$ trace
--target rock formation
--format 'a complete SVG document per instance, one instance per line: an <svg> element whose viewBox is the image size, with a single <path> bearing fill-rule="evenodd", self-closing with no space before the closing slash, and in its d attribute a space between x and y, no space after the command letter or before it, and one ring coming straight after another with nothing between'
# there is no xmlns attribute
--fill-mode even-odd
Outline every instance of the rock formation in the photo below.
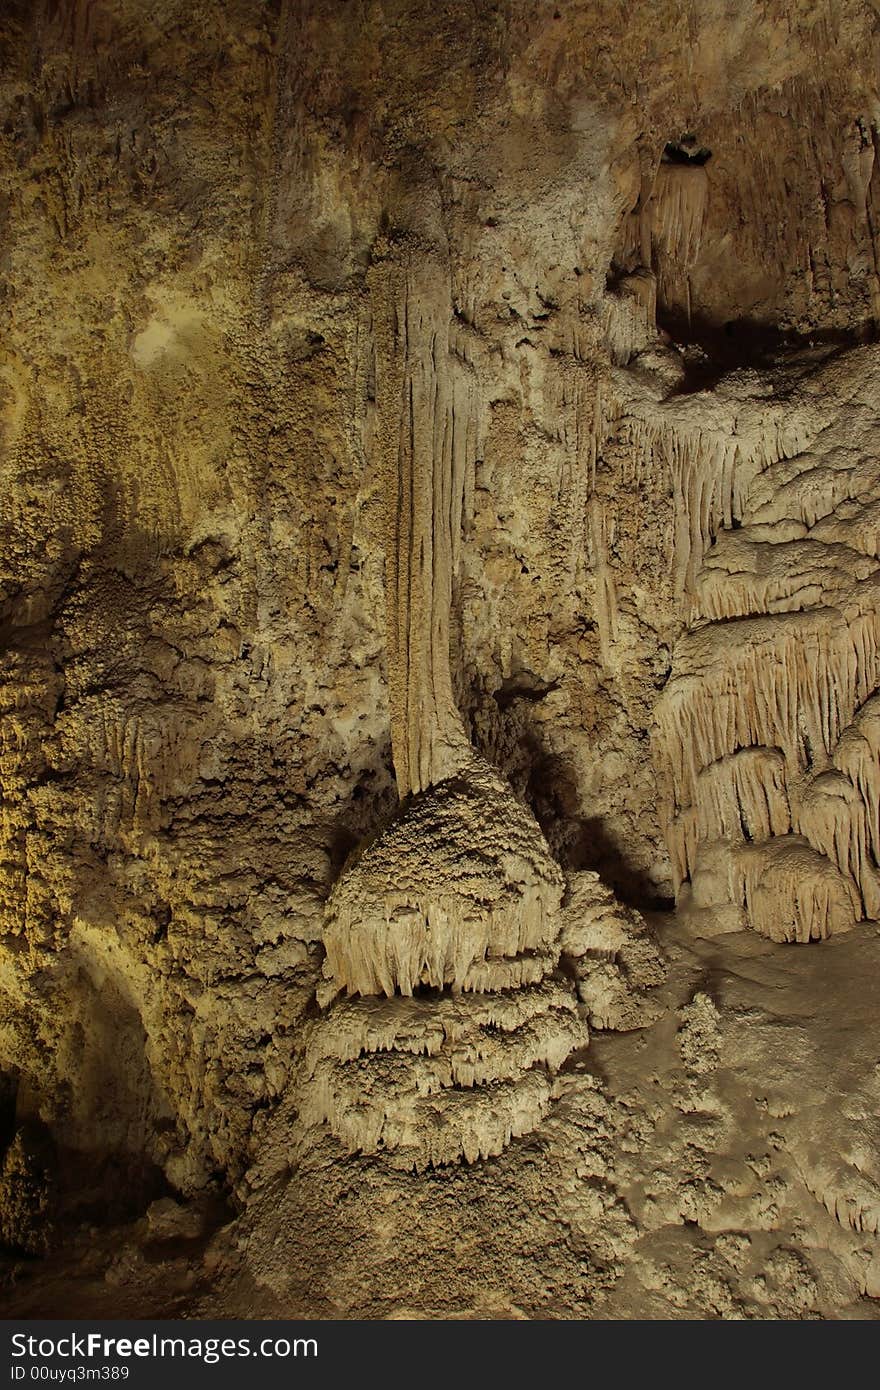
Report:
<svg viewBox="0 0 880 1390"><path fill-rule="evenodd" d="M324 931L324 1004L343 991L360 999L337 1007L316 1027L307 1053L305 1117L328 1125L354 1151L390 1153L397 1162L418 1167L495 1154L538 1123L550 1102L552 1076L571 1051L588 1040L569 984L557 975L563 878L533 817L471 746L453 696L449 644L453 582L459 553L466 482L477 447L472 373L450 357L451 299L442 269L430 266L377 276L376 293L397 291L395 302L374 312L376 420L367 437L384 477L387 514L386 599L392 751L402 805L395 819L350 861L328 899Z"/></svg>
<svg viewBox="0 0 880 1390"><path fill-rule="evenodd" d="M880 1291L872 990L880 900L880 476L875 443L880 412L880 33L863 0L572 2L221 0L9 0L0 17L0 1238L0 1284L17 1306L46 1315L51 1271L132 1309L382 1316L865 1316Z"/></svg>
<svg viewBox="0 0 880 1390"><path fill-rule="evenodd" d="M723 909L715 924L750 926L780 941L804 941L824 937L878 913L877 815L868 763L877 768L870 732L880 673L878 662L878 545L871 521L879 477L873 455L878 354L869 348L793 382L770 376L761 384L762 401L741 397L727 426L735 443L716 445L711 437L695 440L681 502L691 543L684 581L689 625L676 646L671 679L658 704L657 754L676 884L688 881L694 907ZM768 414L768 389L776 407ZM726 470L719 448L731 458Z"/></svg>

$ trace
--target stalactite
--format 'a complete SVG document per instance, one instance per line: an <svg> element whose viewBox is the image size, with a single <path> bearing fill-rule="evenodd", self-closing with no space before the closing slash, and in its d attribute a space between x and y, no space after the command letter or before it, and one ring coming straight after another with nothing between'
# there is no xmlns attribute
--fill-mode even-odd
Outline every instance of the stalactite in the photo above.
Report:
<svg viewBox="0 0 880 1390"><path fill-rule="evenodd" d="M792 773L803 771L809 760L822 756L828 761L843 729L877 685L880 615L870 612L844 624L838 611L822 609L814 612L751 618L695 630L682 637L677 654L677 670L664 691L657 710L659 746L664 766L668 769L676 806L691 804L698 770L736 751L753 745L781 748Z"/></svg>
<svg viewBox="0 0 880 1390"><path fill-rule="evenodd" d="M857 788L842 772L832 770L823 773L810 781L795 803L794 828L842 871L859 889L865 916L875 919L880 913L880 882L872 850L868 808Z"/></svg>
<svg viewBox="0 0 880 1390"><path fill-rule="evenodd" d="M728 868L730 903L744 908L753 927L779 939L802 941L824 936L880 911L875 696L880 679L880 572L874 496L879 474L872 447L875 415L869 404L851 400L854 382L877 371L875 358L861 351L851 373L834 361L800 387L790 421L776 407L739 406L744 440L693 433L686 408L669 417L670 433L662 444L672 472L676 506L682 616L690 625L676 644L672 675L657 706L655 741L661 807L678 893L688 881L715 894L718 847ZM780 894L775 918L771 893Z"/></svg>
<svg viewBox="0 0 880 1390"><path fill-rule="evenodd" d="M476 455L476 388L466 368L448 351L452 309L448 277L441 265L429 257L418 265L394 266L380 279L375 327L378 335L376 385L380 419L377 444L385 474L388 527L386 540L389 670L395 767L401 797L428 787L459 769L470 757L470 747L452 693L449 659L449 618L454 570L458 552L467 469Z"/></svg>
<svg viewBox="0 0 880 1390"><path fill-rule="evenodd" d="M849 727L843 732L835 751L834 764L843 772L858 791L865 808L865 821L869 847L875 865L880 865L880 779L877 774L880 763L880 695L874 695L864 703Z"/></svg>
<svg viewBox="0 0 880 1390"><path fill-rule="evenodd" d="M603 434L603 412L604 404L601 375L574 357L568 357L561 361L554 375L556 398L556 429L563 449L556 500L553 548L560 567L570 582L575 582L584 560L586 536L585 522L589 499L594 491L598 447Z"/></svg>
<svg viewBox="0 0 880 1390"><path fill-rule="evenodd" d="M695 164L683 164L662 162L659 166L649 204L651 236L655 246L673 262L686 269L694 263L700 248L708 191L708 179L705 167Z"/></svg>
<svg viewBox="0 0 880 1390"><path fill-rule="evenodd" d="M783 942L805 942L824 939L848 929L861 918L861 905L855 886L826 857L816 852L802 837L786 836L743 847L730 858L730 894L734 902L742 901L754 930L772 939Z"/></svg>
<svg viewBox="0 0 880 1390"><path fill-rule="evenodd" d="M766 538L760 527L750 527L722 534L706 556L695 582L694 617L716 620L744 617L757 613L781 613L841 605L846 602L856 585L878 570L872 559L847 545L824 542L812 534L794 535L785 540L778 526L772 539Z"/></svg>
<svg viewBox="0 0 880 1390"><path fill-rule="evenodd" d="M701 769L696 777L691 802L669 818L667 835L676 892L696 871L702 845L720 840L751 841L787 834L791 827L791 814L786 784L784 760L778 750L767 748L746 748Z"/></svg>
<svg viewBox="0 0 880 1390"><path fill-rule="evenodd" d="M659 464L671 479L675 506L675 580L677 596L688 612L697 574L705 553L723 526L729 526L742 515L743 502L749 485L790 443L772 429L753 437L737 438L707 429L679 427L674 421L634 413L627 415L625 427L633 448L641 453L659 455Z"/></svg>
<svg viewBox="0 0 880 1390"><path fill-rule="evenodd" d="M656 278L651 271L641 268L631 274L624 276L605 297L603 330L611 361L617 365L624 366L656 337Z"/></svg>
<svg viewBox="0 0 880 1390"><path fill-rule="evenodd" d="M617 638L618 609L614 572L609 560L608 515L604 504L597 498L592 498L588 511L591 558L595 585L596 616L600 639L600 652L603 665L607 670L611 662L612 647Z"/></svg>

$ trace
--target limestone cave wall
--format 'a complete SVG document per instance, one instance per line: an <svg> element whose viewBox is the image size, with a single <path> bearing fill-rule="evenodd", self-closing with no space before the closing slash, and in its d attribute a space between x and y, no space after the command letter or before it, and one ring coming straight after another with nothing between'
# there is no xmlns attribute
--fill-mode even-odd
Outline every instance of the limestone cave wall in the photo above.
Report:
<svg viewBox="0 0 880 1390"><path fill-rule="evenodd" d="M865 3L654 3L253 0L12 0L0 18L0 1064L11 1131L50 1134L75 1206L100 1189L100 1164L127 1174L132 1193L238 1184L300 1068L325 968L325 904L352 852L390 825L404 798L441 782L472 753L500 773L538 835L572 901L580 875L595 873L627 911L689 910L705 932L748 928L781 941L823 937L876 915L880 899L877 422L880 200L877 12ZM327 947L339 982L364 980L332 935Z"/></svg>

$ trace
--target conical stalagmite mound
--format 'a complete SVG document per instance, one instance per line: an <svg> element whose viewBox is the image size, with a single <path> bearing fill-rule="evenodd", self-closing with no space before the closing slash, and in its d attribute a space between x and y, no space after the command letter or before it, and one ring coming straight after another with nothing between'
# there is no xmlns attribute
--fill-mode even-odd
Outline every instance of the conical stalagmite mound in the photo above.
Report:
<svg viewBox="0 0 880 1390"><path fill-rule="evenodd" d="M549 979L535 985L488 994L443 994L414 998L348 1000L336 1006L324 1027L316 1031L308 1056L306 1098L301 1114L308 1124L326 1123L351 1152L385 1153L394 1166L419 1169L499 1154L512 1139L533 1130L546 1114L551 1101L553 1076L572 1050L585 1045L588 1036L568 982Z"/></svg>
<svg viewBox="0 0 880 1390"><path fill-rule="evenodd" d="M411 798L388 828L364 850L336 886L328 903L325 933L327 993L410 995L420 987L473 991L512 988L538 980L555 966L559 953L552 948L559 929L557 914L563 891L563 878L535 821L492 767L476 757L462 772Z"/></svg>
<svg viewBox="0 0 880 1390"><path fill-rule="evenodd" d="M364 849L340 879L327 905L324 1001L344 993L362 996L338 1003L314 1033L307 1057L306 1119L326 1124L352 1150L387 1153L393 1163L414 1168L493 1155L539 1123L550 1103L553 1072L588 1038L570 983L556 974L563 878L534 819L490 765L475 757L461 772L412 797L386 831Z"/></svg>

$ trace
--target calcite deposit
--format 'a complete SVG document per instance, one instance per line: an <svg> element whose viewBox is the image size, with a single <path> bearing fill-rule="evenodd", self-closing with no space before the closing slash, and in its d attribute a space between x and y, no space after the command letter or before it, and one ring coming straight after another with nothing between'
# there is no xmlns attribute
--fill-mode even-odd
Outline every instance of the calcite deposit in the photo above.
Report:
<svg viewBox="0 0 880 1390"><path fill-rule="evenodd" d="M863 0L496 0L345 0L9 0L0 13L0 1282L9 1314L414 1318L874 1318L880 1303L880 1152L876 981L880 959L880 29Z"/></svg>

